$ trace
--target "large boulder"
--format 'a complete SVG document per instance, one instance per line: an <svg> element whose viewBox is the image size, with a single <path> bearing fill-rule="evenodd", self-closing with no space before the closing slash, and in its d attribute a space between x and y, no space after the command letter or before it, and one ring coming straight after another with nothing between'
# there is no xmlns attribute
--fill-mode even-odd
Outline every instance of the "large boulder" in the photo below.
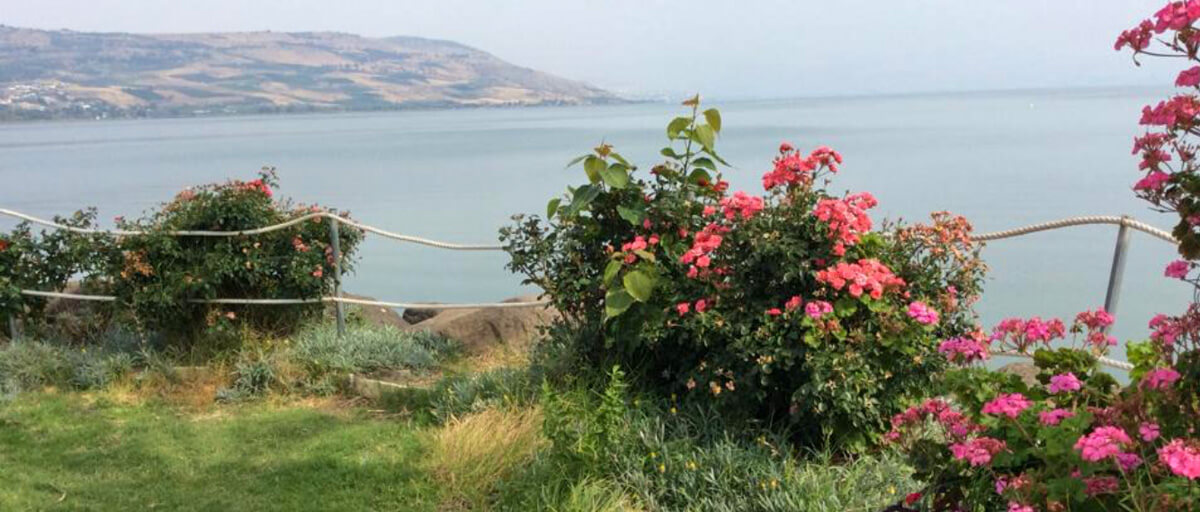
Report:
<svg viewBox="0 0 1200 512"><path fill-rule="evenodd" d="M1012 374L1018 376L1026 385L1033 386L1038 385L1037 377L1039 370L1032 362L1013 362L1001 367L998 371L1002 373Z"/></svg>
<svg viewBox="0 0 1200 512"><path fill-rule="evenodd" d="M411 325L405 319L392 308L386 307L346 304L347 313L357 310L358 313L367 324L378 326L390 326L402 329ZM373 301L378 300L371 297L363 296L347 293L341 294L347 298ZM330 310L335 306L330 303Z"/></svg>
<svg viewBox="0 0 1200 512"><path fill-rule="evenodd" d="M517 308L494 308L443 310L436 315L415 325L408 327L409 331L426 331L445 336L461 343L468 354L481 354L496 345L506 345L516 348L527 348L538 336L541 328L559 317L559 313L549 306L532 306ZM503 302L532 302L538 300L538 296L530 295L508 299Z"/></svg>
<svg viewBox="0 0 1200 512"><path fill-rule="evenodd" d="M410 324L417 324L434 317L438 315L443 310L426 308L414 307L416 308L405 308L401 317ZM428 303L432 305L440 303Z"/></svg>

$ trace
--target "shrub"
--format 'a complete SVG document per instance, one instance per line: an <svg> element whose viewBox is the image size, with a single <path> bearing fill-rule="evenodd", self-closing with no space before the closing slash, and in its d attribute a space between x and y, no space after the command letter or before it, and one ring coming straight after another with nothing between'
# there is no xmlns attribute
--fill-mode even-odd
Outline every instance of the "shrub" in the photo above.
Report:
<svg viewBox="0 0 1200 512"><path fill-rule="evenodd" d="M235 306L192 303L217 298L315 298L331 292L334 282L329 221L319 218L297 224L290 228L252 236L220 237L168 235L170 231L242 231L284 222L302 214L323 211L317 206L294 205L288 200L274 200L272 190L278 184L273 169L267 168L253 182L234 181L186 189L156 211L134 222L118 219L120 229L144 231L150 234L122 238L105 271L123 305L131 308L148 327L176 335L190 343L203 333L221 332L239 324L261 331L280 334L289 332L305 318L316 316L324 309L320 303L291 306ZM357 229L345 227L339 231L343 271L352 269L352 255L362 235Z"/></svg>
<svg viewBox="0 0 1200 512"><path fill-rule="evenodd" d="M560 344L572 343L578 371L619 365L631 372L633 384L665 396L675 392L692 400L716 403L730 416L783 423L812 446L830 440L839 447L851 448L873 443L886 428L886 418L925 390L944 365L935 355L938 342L975 329L970 304L977 295L983 271L965 219L938 213L930 226L886 225L887 232L874 232L866 210L876 205L869 193L834 196L826 188L843 157L824 146L805 155L784 143L771 171L762 178L768 195L729 194L719 169L724 162L713 149L722 124L716 109L699 112L698 99L691 99L691 115L674 119L666 130L672 144L661 151L668 158L645 177L607 144L580 158L588 181L549 203L546 219L521 216L500 234L511 257L509 267L546 291L569 325L560 331Z"/></svg>
<svg viewBox="0 0 1200 512"><path fill-rule="evenodd" d="M454 417L483 411L499 407L510 407L530 404L536 401L538 394L537 382L528 370L523 368L497 368L486 372L452 376L441 379L429 390L427 408L436 421L444 422Z"/></svg>
<svg viewBox="0 0 1200 512"><path fill-rule="evenodd" d="M111 250L111 240L100 235L82 234L64 230L43 230L36 235L29 222L22 222L8 234L0 233L0 323L6 336L11 328L5 323L10 319L22 320L29 336L38 337L46 335L48 328L46 314L47 298L24 296L19 292L23 289L47 291L57 291L66 287L68 280L78 275L96 278L102 268L105 254ZM96 212L94 208L77 212L69 217L54 217L53 221L64 226L86 229L95 228ZM95 286L94 279L89 279L83 284L88 288Z"/></svg>

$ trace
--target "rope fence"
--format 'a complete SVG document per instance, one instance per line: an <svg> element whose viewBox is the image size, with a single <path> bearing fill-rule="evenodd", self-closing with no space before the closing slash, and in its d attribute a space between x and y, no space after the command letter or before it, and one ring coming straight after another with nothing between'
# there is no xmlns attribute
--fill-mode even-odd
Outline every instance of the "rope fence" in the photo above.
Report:
<svg viewBox="0 0 1200 512"><path fill-rule="evenodd" d="M1127 216L1108 216L1093 215L1073 217L995 232L973 235L970 240L977 242L1001 240L1039 232L1085 225L1116 225L1120 227L1104 307L1110 314L1115 311L1124 268L1126 248L1129 242L1129 229L1140 231L1160 240L1176 245L1178 241L1168 232ZM328 303L337 305L339 332L344 329L344 304L393 308L415 308L441 310L470 309L505 309L546 306L552 301L546 300L515 302L443 304L381 301L342 297L340 290L340 268L336 275L334 296L304 299L273 299L227 298L187 301L199 304L260 305L290 305ZM280 223L244 231L173 231L164 233L171 236L220 237L252 236L289 228L305 221L327 218L331 220L332 239L336 247L338 225L342 224L392 240L447 250L470 251L502 251L504 246L496 245L451 243L416 236L400 234L362 223L328 212L314 212ZM139 231L92 229L68 226L12 210L0 208L0 214L47 227L76 233L117 237L146 235L150 233ZM75 294L53 291L21 290L23 295L36 297L86 301L111 302L118 300L113 296ZM1101 364L1124 370L1133 369L1129 363L1100 357ZM1001 351L994 351L993 355L1023 357L1032 357L1027 354ZM335 249L335 261L340 258Z"/></svg>

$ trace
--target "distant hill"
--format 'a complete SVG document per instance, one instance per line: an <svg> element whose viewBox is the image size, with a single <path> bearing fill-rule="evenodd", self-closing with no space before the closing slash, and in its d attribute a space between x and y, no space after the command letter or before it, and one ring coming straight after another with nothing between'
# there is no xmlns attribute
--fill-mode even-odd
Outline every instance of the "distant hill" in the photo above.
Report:
<svg viewBox="0 0 1200 512"><path fill-rule="evenodd" d="M89 33L15 28L0 25L0 119L139 117L190 115L518 105L620 103L615 95L583 83L516 66L483 51L453 42L412 37L370 38L331 32L282 33L270 32L178 34Z"/></svg>

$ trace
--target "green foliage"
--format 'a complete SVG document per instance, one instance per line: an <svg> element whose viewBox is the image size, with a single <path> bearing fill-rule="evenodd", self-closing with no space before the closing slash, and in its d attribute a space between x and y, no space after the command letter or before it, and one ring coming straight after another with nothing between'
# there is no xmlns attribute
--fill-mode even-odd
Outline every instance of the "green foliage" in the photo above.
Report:
<svg viewBox="0 0 1200 512"><path fill-rule="evenodd" d="M457 344L442 336L422 331L406 332L390 326L359 325L349 327L344 337L339 337L334 324L324 322L311 324L294 335L290 355L293 361L302 366L310 375L319 376L329 373L369 373L385 370L429 370L457 351Z"/></svg>
<svg viewBox="0 0 1200 512"><path fill-rule="evenodd" d="M47 337L44 299L20 295L19 289L57 291L66 287L68 279L81 279L84 292L117 296L116 308L127 313L126 325L142 331L164 332L179 348L190 349L198 343L211 345L239 338L241 328L284 335L324 310L320 303L291 306L248 306L201 304L196 301L216 299L311 299L330 293L334 284L330 221L320 218L268 233L229 237L171 235L172 231L244 231L282 222L323 209L298 205L271 197L277 182L273 169L267 169L253 182L234 181L189 188L141 219L130 221L118 218L118 228L148 234L115 238L48 229L35 236L28 224L21 224L11 233L0 235L0 315L15 314L35 336ZM342 271L352 271L354 251L363 234L344 225L339 231ZM87 210L56 222L77 228L95 228L95 210Z"/></svg>
<svg viewBox="0 0 1200 512"><path fill-rule="evenodd" d="M5 322L9 317L22 321L28 334L35 337L46 333L47 327L46 311L47 299L21 295L20 290L58 291L66 287L68 281L78 275L85 276L84 289L92 289L97 284L95 280L102 269L104 256L112 251L112 239L98 235L76 233L71 231L47 229L35 234L30 223L22 222L11 233L0 233L0 328L4 328L4 335L8 335L8 327ZM77 211L70 217L54 217L53 221L64 226L83 229L95 229L96 209Z"/></svg>
<svg viewBox="0 0 1200 512"><path fill-rule="evenodd" d="M499 368L485 372L447 377L438 381L428 393L425 406L435 421L440 423L452 418L496 407L522 405L536 402L538 395L538 385L529 371L524 368Z"/></svg>
<svg viewBox="0 0 1200 512"><path fill-rule="evenodd" d="M698 97L685 102L691 113L671 121L666 130L670 145L660 152L667 158L646 176L605 143L579 158L586 182L549 201L546 218L520 216L500 233L511 258L508 267L545 291L565 320L552 331L550 343L566 356L579 375L593 374L616 365L629 372L629 385L662 397L678 393L685 401L714 405L732 418L780 424L810 447L830 441L839 449L856 450L875 443L886 428L886 420L914 396L923 396L946 363L935 351L940 341L975 329L971 303L978 295L984 269L964 219L935 213L932 225L886 225L883 233L865 232L849 243L814 212L822 202L851 200L832 196L819 181L834 171L840 156L824 147L806 159L788 148L776 161L777 168L814 167L787 187L772 187L765 198L726 194L727 183L721 178L724 161L716 149L723 121L715 109L700 111ZM875 261L906 282L879 297L832 286L817 274L840 263ZM928 325L915 322L907 311L911 301L921 301L940 311L940 321ZM834 314L806 314L799 302L830 304Z"/></svg>

